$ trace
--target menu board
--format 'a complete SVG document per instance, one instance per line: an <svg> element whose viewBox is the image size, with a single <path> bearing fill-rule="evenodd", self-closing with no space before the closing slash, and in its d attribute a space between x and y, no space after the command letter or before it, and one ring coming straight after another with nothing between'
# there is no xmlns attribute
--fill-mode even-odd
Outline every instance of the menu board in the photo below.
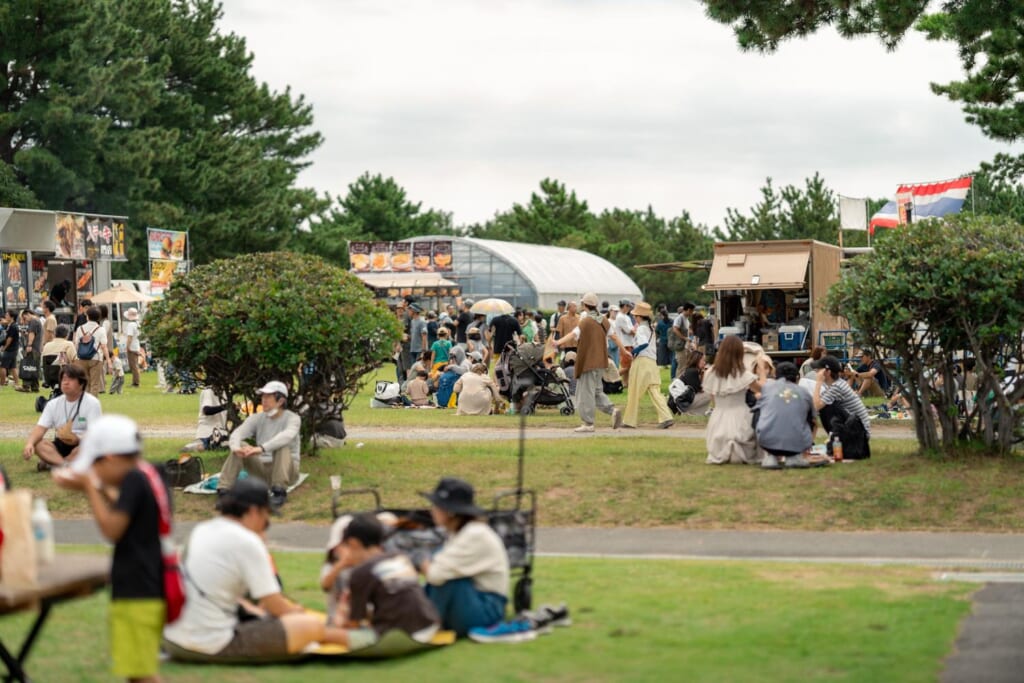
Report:
<svg viewBox="0 0 1024 683"><path fill-rule="evenodd" d="M370 242L360 241L353 241L349 243L349 258L351 269L355 272L370 272Z"/></svg>
<svg viewBox="0 0 1024 683"><path fill-rule="evenodd" d="M30 294L31 303L33 307L40 306L44 300L48 299L48 275L47 262L43 259L33 259L31 265L31 270L30 277L32 284L32 290Z"/></svg>
<svg viewBox="0 0 1024 683"><path fill-rule="evenodd" d="M79 301L86 298L91 298L94 292L93 269L92 265L87 263L76 265L76 292Z"/></svg>
<svg viewBox="0 0 1024 683"><path fill-rule="evenodd" d="M28 296L28 279L26 257L25 253L9 252L1 252L0 257L0 267L2 267L3 297L3 308L15 311L27 307L29 303Z"/></svg>
<svg viewBox="0 0 1024 683"><path fill-rule="evenodd" d="M408 242L393 242L391 246L391 267L394 272L412 272L412 244Z"/></svg>
<svg viewBox="0 0 1024 683"><path fill-rule="evenodd" d="M351 270L356 273L379 272L446 272L453 271L452 240L437 241L421 240L412 242L398 241L394 242L380 241L371 242L363 241L349 241L349 260Z"/></svg>
<svg viewBox="0 0 1024 683"><path fill-rule="evenodd" d="M452 241L435 241L433 244L433 266L436 271L452 271Z"/></svg>
<svg viewBox="0 0 1024 683"><path fill-rule="evenodd" d="M126 261L125 240L125 223L117 218L90 216L77 214L57 213L56 220L55 255L57 259Z"/></svg>

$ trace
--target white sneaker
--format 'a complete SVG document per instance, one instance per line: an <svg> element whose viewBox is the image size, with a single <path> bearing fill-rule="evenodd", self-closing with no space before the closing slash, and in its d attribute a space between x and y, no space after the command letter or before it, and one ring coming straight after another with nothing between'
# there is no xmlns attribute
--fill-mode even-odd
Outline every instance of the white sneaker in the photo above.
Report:
<svg viewBox="0 0 1024 683"><path fill-rule="evenodd" d="M579 433L591 433L595 431L594 425L582 424L572 431Z"/></svg>
<svg viewBox="0 0 1024 683"><path fill-rule="evenodd" d="M778 458L774 455L766 452L763 457L761 464L761 468L764 469L775 470L782 469L782 466L779 462Z"/></svg>

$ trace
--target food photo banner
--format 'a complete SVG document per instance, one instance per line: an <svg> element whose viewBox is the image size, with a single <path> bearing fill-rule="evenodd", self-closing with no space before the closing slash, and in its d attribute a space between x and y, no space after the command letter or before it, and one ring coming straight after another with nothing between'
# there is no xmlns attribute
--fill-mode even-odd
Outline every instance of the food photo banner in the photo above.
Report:
<svg viewBox="0 0 1024 683"><path fill-rule="evenodd" d="M59 259L86 260L127 261L125 245L125 224L122 218L103 217L80 214L57 213L55 218L56 224L55 257Z"/></svg>
<svg viewBox="0 0 1024 683"><path fill-rule="evenodd" d="M3 305L5 310L17 311L28 306L29 302L28 277L28 272L25 253L3 252L0 255L0 265L2 265Z"/></svg>
<svg viewBox="0 0 1024 683"><path fill-rule="evenodd" d="M448 272L453 270L452 253L452 242L450 240L438 241L394 242L382 241L349 241L349 257L351 270L358 273L381 272Z"/></svg>
<svg viewBox="0 0 1024 683"><path fill-rule="evenodd" d="M187 245L188 233L184 231L175 231L147 228L148 258L153 259L181 262L187 259Z"/></svg>

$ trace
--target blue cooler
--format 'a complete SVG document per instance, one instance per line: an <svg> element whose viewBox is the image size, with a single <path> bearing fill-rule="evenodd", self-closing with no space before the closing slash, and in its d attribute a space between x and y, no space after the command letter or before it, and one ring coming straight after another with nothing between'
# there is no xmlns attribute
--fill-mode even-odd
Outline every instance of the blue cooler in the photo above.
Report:
<svg viewBox="0 0 1024 683"><path fill-rule="evenodd" d="M806 326L800 325L784 325L779 328L779 347L780 351L798 351L804 349L806 340L807 330Z"/></svg>

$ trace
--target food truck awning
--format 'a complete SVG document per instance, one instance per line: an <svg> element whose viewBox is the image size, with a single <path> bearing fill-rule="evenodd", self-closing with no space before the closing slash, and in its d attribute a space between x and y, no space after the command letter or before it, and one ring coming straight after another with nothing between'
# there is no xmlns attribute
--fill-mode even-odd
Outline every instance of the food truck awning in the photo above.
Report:
<svg viewBox="0 0 1024 683"><path fill-rule="evenodd" d="M11 249L50 252L54 250L56 230L55 214L50 211L8 208L0 207L0 247Z"/></svg>
<svg viewBox="0 0 1024 683"><path fill-rule="evenodd" d="M736 243L716 246L715 255L705 290L796 289L805 287L810 256L810 241L805 246L798 243L785 245L766 243Z"/></svg>
<svg viewBox="0 0 1024 683"><path fill-rule="evenodd" d="M355 273L366 285L376 289L396 288L451 287L458 286L456 282L444 278L441 274L420 272L410 273L389 273Z"/></svg>

